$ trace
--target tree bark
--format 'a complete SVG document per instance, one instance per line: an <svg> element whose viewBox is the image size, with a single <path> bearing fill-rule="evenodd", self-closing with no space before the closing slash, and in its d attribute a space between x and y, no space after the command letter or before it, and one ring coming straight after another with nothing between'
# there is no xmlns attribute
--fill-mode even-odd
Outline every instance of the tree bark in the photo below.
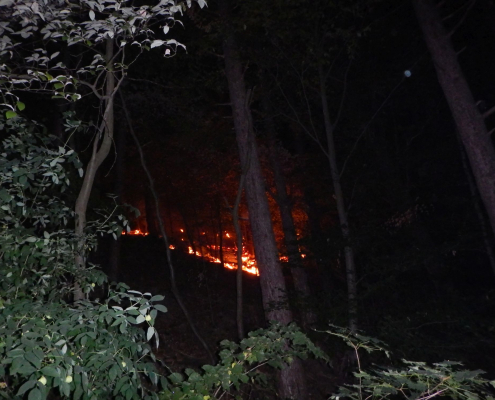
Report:
<svg viewBox="0 0 495 400"><path fill-rule="evenodd" d="M356 271L353 248L351 244L351 235L343 193L340 180L340 173L337 164L333 127L330 118L323 70L319 66L320 91L327 143L327 153L334 190L339 221L344 242L344 250L348 296L349 328L352 332L356 332L357 328L358 309L357 302L357 294Z"/></svg>
<svg viewBox="0 0 495 400"><path fill-rule="evenodd" d="M159 236L159 229L157 225L157 216L155 210L154 204L153 195L148 187L145 187L145 208L147 228L148 234L155 237Z"/></svg>
<svg viewBox="0 0 495 400"><path fill-rule="evenodd" d="M84 231L87 222L86 217L87 207L97 170L107 156L111 147L113 141L114 127L114 98L116 89L115 78L113 70L113 49L114 43L113 39L107 39L105 56L107 67L105 93L105 110L103 116L102 127L93 141L92 154L91 158L86 169L81 189L76 200L75 209L76 218L75 229L75 234L79 241L76 257L76 265L82 268L86 266L86 261ZM84 296L83 290L77 281L75 282L74 301L83 300Z"/></svg>
<svg viewBox="0 0 495 400"><path fill-rule="evenodd" d="M286 296L286 288L284 278L278 258L278 251L275 240L264 182L252 125L252 119L248 104L242 66L239 57L232 27L227 25L227 30L223 43L226 76L228 84L237 143L241 161L241 165L247 165L245 188L257 264L259 271L263 305L267 319L286 324L292 322L292 314L288 307ZM291 364L281 371L279 378L279 394L282 398L297 399L304 399L306 395L306 390L303 371L300 361L295 359ZM221 0L220 5L223 20L228 24L231 19L229 9L230 4L228 0Z"/></svg>
<svg viewBox="0 0 495 400"><path fill-rule="evenodd" d="M115 168L116 174L115 179L114 192L116 202L120 207L122 204L122 194L124 185L125 163L124 165L127 134L126 129L121 129L117 136L116 144L117 150L117 158ZM117 240L112 240L110 248L109 273L108 273L110 281L118 281L118 279L120 268L120 255L122 239L118 236Z"/></svg>
<svg viewBox="0 0 495 400"><path fill-rule="evenodd" d="M274 176L274 180L276 191L276 201L280 210L284 238L290 269L301 310L302 323L306 326L313 324L316 320L316 315L306 304L311 295L306 272L304 268L299 248L298 241L292 211L292 202L287 192L285 177L280 164L279 152L280 146L276 141L274 124L268 110L269 106L265 104L265 108L268 113L266 120L266 126L269 139L269 154L270 162Z"/></svg>
<svg viewBox="0 0 495 400"><path fill-rule="evenodd" d="M492 271L495 276L495 254L489 228L480 201L480 197L470 169L465 150L462 144L461 139L457 133L460 154L465 175L469 186L473 207L479 222L485 248L490 264Z"/></svg>
<svg viewBox="0 0 495 400"><path fill-rule="evenodd" d="M412 0L419 24L423 32L424 38L434 63L439 81L449 106L467 155L477 186L491 225L492 231L495 232L495 150L488 132L482 115L476 106L472 93L464 76L459 63L449 34L442 24L442 20L437 6L430 0Z"/></svg>
<svg viewBox="0 0 495 400"><path fill-rule="evenodd" d="M223 243L223 232L222 215L220 205L220 200L217 200L217 207L218 229L219 234L218 251L218 257L220 260L221 267L222 269L226 266L224 264Z"/></svg>
<svg viewBox="0 0 495 400"><path fill-rule="evenodd" d="M236 311L236 315L238 335L239 340L241 340L245 337L243 307L244 302L243 293L243 269L242 271L243 263L242 257L243 249L243 239L239 219L239 208L244 187L246 174L249 169L249 164L243 168L239 182L239 186L234 205L232 209L232 216L235 234L235 239L237 247L237 260L236 283L236 292L237 296L236 301L237 306Z"/></svg>

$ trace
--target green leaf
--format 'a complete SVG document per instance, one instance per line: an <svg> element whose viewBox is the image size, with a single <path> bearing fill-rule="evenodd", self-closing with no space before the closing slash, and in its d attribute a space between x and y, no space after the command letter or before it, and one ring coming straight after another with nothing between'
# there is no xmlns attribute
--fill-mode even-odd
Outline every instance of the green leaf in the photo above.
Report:
<svg viewBox="0 0 495 400"><path fill-rule="evenodd" d="M64 397L69 397L70 393L70 385L68 383L64 382L63 381L60 387L60 391L66 396Z"/></svg>
<svg viewBox="0 0 495 400"><path fill-rule="evenodd" d="M37 381L35 380L32 380L25 382L19 389L18 393L17 391L17 396L21 396L29 390L33 388L36 384Z"/></svg>
<svg viewBox="0 0 495 400"><path fill-rule="evenodd" d="M17 116L17 113L14 111L10 110L8 111L7 111L5 115L7 119L9 119L13 118Z"/></svg>
<svg viewBox="0 0 495 400"><path fill-rule="evenodd" d="M37 388L33 388L35 389L31 390L28 396L28 400L42 400L42 395L41 391Z"/></svg>
<svg viewBox="0 0 495 400"><path fill-rule="evenodd" d="M179 373L178 374L177 372L172 374L168 377L170 381L174 384L178 384L182 382L184 380L183 376Z"/></svg>
<svg viewBox="0 0 495 400"><path fill-rule="evenodd" d="M116 364L114 365L113 365L109 372L109 378L112 382L113 381L116 379L117 375L120 370L119 366Z"/></svg>
<svg viewBox="0 0 495 400"><path fill-rule="evenodd" d="M29 364L24 364L19 368L17 369L17 373L24 375L29 375L37 371L37 368L36 368Z"/></svg>
<svg viewBox="0 0 495 400"><path fill-rule="evenodd" d="M156 304L155 306L154 304L154 308L159 311L164 312L164 313L168 311L168 309L164 306L159 304Z"/></svg>
<svg viewBox="0 0 495 400"><path fill-rule="evenodd" d="M165 297L162 295L157 295L153 296L150 300L152 302L162 301Z"/></svg>
<svg viewBox="0 0 495 400"><path fill-rule="evenodd" d="M52 366L47 366L43 368L42 367L41 372L42 374L48 376L53 377L60 378L60 371L58 368L50 367Z"/></svg>
<svg viewBox="0 0 495 400"><path fill-rule="evenodd" d="M18 101L16 105L18 110L21 111L23 111L25 108L25 104L22 102Z"/></svg>
<svg viewBox="0 0 495 400"><path fill-rule="evenodd" d="M35 368L37 369L41 368L41 364L42 360L36 356L33 352L29 352L25 354L26 361L27 360L32 363Z"/></svg>

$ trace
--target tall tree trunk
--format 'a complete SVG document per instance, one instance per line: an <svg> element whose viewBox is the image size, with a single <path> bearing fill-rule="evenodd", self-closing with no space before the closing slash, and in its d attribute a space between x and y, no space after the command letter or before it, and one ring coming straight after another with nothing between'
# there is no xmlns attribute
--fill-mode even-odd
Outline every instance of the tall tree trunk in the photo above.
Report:
<svg viewBox="0 0 495 400"><path fill-rule="evenodd" d="M489 227L480 202L480 197L469 166L464 147L458 133L457 134L460 154L465 175L469 186L473 207L479 222L485 248L493 273L495 274L495 253L493 248L492 237L491 238Z"/></svg>
<svg viewBox="0 0 495 400"><path fill-rule="evenodd" d="M184 225L184 230L188 239L191 248L194 254L196 254L196 248L194 240L193 232L191 230L189 225L187 221L186 215L182 207L182 206L179 205L178 209L183 221Z"/></svg>
<svg viewBox="0 0 495 400"><path fill-rule="evenodd" d="M222 217L220 205L220 200L218 199L216 203L217 207L218 227L219 234L218 251L219 249L218 258L220 259L221 267L223 268L225 267L224 263L223 244L223 230Z"/></svg>
<svg viewBox="0 0 495 400"><path fill-rule="evenodd" d="M115 168L116 172L114 188L114 194L116 197L116 201L118 205L122 205L122 195L124 183L125 163L124 165L127 133L125 129L120 129L116 139L117 157ZM122 240L120 237L111 242L110 250L109 271L109 279L117 282L120 268L120 253Z"/></svg>
<svg viewBox="0 0 495 400"><path fill-rule="evenodd" d="M242 65L239 57L232 27L227 26L228 30L224 38L223 44L226 78L227 78L236 136L240 157L241 165L247 165L245 188L257 264L259 270L263 304L267 319L277 321L286 325L292 321L292 314L288 307L286 296L286 288L283 274L278 258L278 251L275 240L267 198L252 125L252 120L246 92ZM291 364L281 371L279 378L279 394L282 398L297 399L305 399L306 391L303 368L300 361L295 359ZM227 25L230 20L229 0L222 0L220 4L223 19Z"/></svg>
<svg viewBox="0 0 495 400"><path fill-rule="evenodd" d="M460 67L457 56L450 38L451 34L444 28L438 8L432 0L413 0L414 8L437 73L438 79L448 103L471 166L479 192L489 218L492 229L495 233L495 150L485 124L483 116L477 108L471 91Z"/></svg>
<svg viewBox="0 0 495 400"><path fill-rule="evenodd" d="M147 228L148 234L154 236L158 236L159 230L157 224L157 216L155 211L153 195L148 187L145 187L145 208Z"/></svg>
<svg viewBox="0 0 495 400"><path fill-rule="evenodd" d="M244 321L243 306L244 302L243 293L243 262L242 258L243 250L243 238L239 218L239 208L244 187L246 175L249 168L249 166L245 166L242 170L237 194L232 212L232 216L235 234L235 239L237 247L237 260L236 283L236 289L237 297L236 302L237 306L236 315L238 335L239 340L243 339L245 335L244 326Z"/></svg>
<svg viewBox="0 0 495 400"><path fill-rule="evenodd" d="M348 295L349 329L354 332L357 330L357 319L358 315L357 302L356 269L355 265L354 252L351 243L351 233L348 221L344 198L340 180L340 172L337 165L333 126L330 119L326 90L325 81L323 70L320 65L319 69L320 91L327 143L327 157L329 162L331 175L334 188L335 197L339 221L344 242L344 249L346 272Z"/></svg>
<svg viewBox="0 0 495 400"><path fill-rule="evenodd" d="M270 114L269 105L265 103L265 110L267 111L266 126L269 139L269 154L270 162L274 176L276 192L276 201L280 210L284 238L290 269L298 299L301 306L301 315L304 326L312 325L316 321L316 316L306 304L311 295L305 270L303 264L299 248L296 230L292 213L292 203L287 191L285 177L281 167L279 154L280 146L277 142L275 136L275 128Z"/></svg>
<svg viewBox="0 0 495 400"><path fill-rule="evenodd" d="M75 204L75 212L76 216L75 231L76 236L79 240L75 263L80 267L84 269L86 262L84 231L87 222L86 217L87 207L97 170L107 156L111 147L113 141L114 127L114 99L116 87L113 69L113 49L114 43L113 39L107 39L105 56L107 69L106 77L105 98L105 109L100 130L97 134L93 142L91 158L86 169L82 185ZM75 302L84 298L83 287L82 289L76 280L75 286L74 297Z"/></svg>

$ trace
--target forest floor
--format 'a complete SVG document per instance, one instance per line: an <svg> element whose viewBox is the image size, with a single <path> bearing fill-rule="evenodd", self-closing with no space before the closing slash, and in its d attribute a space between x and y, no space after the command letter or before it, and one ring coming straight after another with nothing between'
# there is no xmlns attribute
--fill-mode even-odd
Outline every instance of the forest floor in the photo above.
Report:
<svg viewBox="0 0 495 400"><path fill-rule="evenodd" d="M159 239L148 237L123 237L118 280L125 283L135 290L165 295L163 303L168 309L167 313L159 315L155 324L160 336L160 345L155 353L172 372L181 372L188 368L200 370L203 365L211 363L206 352L194 335L170 288L170 277L163 244ZM236 272L176 250L172 252L178 287L185 304L196 326L213 353L218 354L221 340L237 341L236 314ZM246 333L266 326L261 299L261 292L258 277L244 272L244 311ZM332 369L323 362L311 360L305 363L310 399L327 399L335 388L336 380ZM254 388L255 392L246 393L246 398L275 398L274 391L264 388ZM319 343L317 335L311 338Z"/></svg>
<svg viewBox="0 0 495 400"><path fill-rule="evenodd" d="M495 290L491 289L492 277L477 277L472 274L480 268L473 266L473 259L469 258L450 268L442 275L432 277L423 269L399 272L373 289L372 294L361 303L361 326L366 334L383 340L391 346L395 360L405 359L418 361L437 362L445 360L460 360L469 369L484 369L490 377L495 376L495 351L493 314L495 310ZM187 367L201 371L201 366L212 362L194 334L170 289L170 276L163 242L156 237L124 236L122 240L119 275L118 279L138 291L165 295L164 304L169 310L157 318L156 327L160 336L160 346L155 353L172 372L183 372ZM237 341L236 312L236 272L178 250L172 252L179 291L196 326L213 353L218 355L221 340ZM331 365L312 360L304 364L310 399L328 399L339 384L352 383L352 365L344 366L348 349L342 341L326 333L309 330L307 335L330 356ZM328 330L327 321L344 326L346 319L345 302L345 283L310 273L310 282L315 289L314 306L319 316L321 331ZM266 327L258 277L244 272L244 317L246 332ZM250 386L241 398L249 399L275 399L275 390ZM388 364L392 361L376 355L372 358L363 354L362 365L371 363ZM102 256L94 262L103 266L108 265L108 259ZM102 254L109 254L108 241L100 246ZM486 282L486 288L480 288L479 281Z"/></svg>

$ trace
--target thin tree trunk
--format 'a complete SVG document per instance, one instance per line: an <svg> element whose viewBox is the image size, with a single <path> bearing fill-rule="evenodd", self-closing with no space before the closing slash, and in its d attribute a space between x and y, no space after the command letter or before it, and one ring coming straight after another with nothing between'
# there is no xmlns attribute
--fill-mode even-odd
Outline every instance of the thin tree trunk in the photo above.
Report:
<svg viewBox="0 0 495 400"><path fill-rule="evenodd" d="M220 201L217 201L217 211L218 219L219 239L219 257L222 269L223 268L225 267L224 263L223 244L223 228L221 211L220 206Z"/></svg>
<svg viewBox="0 0 495 400"><path fill-rule="evenodd" d="M246 196L257 264L259 270L263 304L267 319L277 321L283 324L288 324L293 320L292 315L287 303L285 281L278 258L278 250L276 245L260 162L251 121L251 115L248 105L242 66L237 50L232 27L228 26L229 30L224 38L223 46L226 76L228 84L236 137L242 166L247 165L249 159L249 168L246 174ZM279 378L279 395L283 398L304 399L307 394L302 366L300 361L295 359L291 364L281 371ZM230 20L229 0L223 0L220 4L223 20L228 24Z"/></svg>
<svg viewBox="0 0 495 400"><path fill-rule="evenodd" d="M76 258L76 265L81 268L85 268L86 262L84 231L87 222L86 217L87 207L97 170L107 156L111 147L113 141L114 127L114 98L116 90L115 77L113 71L113 48L114 44L113 39L107 39L105 57L107 69L106 77L105 98L105 109L100 130L97 134L93 142L91 158L86 169L81 189L76 200L75 209L76 218L75 229L76 236L79 240ZM80 300L84 298L83 289L76 280L74 294L74 301Z"/></svg>
<svg viewBox="0 0 495 400"><path fill-rule="evenodd" d="M479 222L485 248L493 273L495 274L495 254L493 248L493 244L487 222L480 203L479 194L471 172L464 148L458 133L457 136L459 144L459 149L463 167L469 187L473 206Z"/></svg>
<svg viewBox="0 0 495 400"><path fill-rule="evenodd" d="M184 224L184 229L189 242L191 248L194 254L196 254L196 247L194 241L194 237L192 236L191 231L187 222L185 214L181 206L178 207L178 208Z"/></svg>
<svg viewBox="0 0 495 400"><path fill-rule="evenodd" d="M442 24L442 20L437 6L430 0L413 0L414 8L428 48L434 63L439 81L449 106L470 163L471 168L483 203L485 207L493 232L495 232L495 150L485 124L483 116L477 108L471 91L461 69L449 34Z"/></svg>
<svg viewBox="0 0 495 400"><path fill-rule="evenodd" d="M237 304L237 314L236 312L237 327L239 340L243 339L245 335L243 309L243 269L242 271L243 263L242 257L243 251L243 240L241 228L239 222L239 206L241 201L242 193L244 189L246 174L249 169L249 164L242 169L238 190L233 208L232 209L232 216L235 234L235 239L237 247L237 261L236 282Z"/></svg>
<svg viewBox="0 0 495 400"><path fill-rule="evenodd" d="M170 236L169 236L171 240L175 240L174 227L172 212L172 208L169 196L168 197L168 192L165 192L166 205L169 223L170 232L169 233Z"/></svg>
<svg viewBox="0 0 495 400"><path fill-rule="evenodd" d="M118 205L122 205L122 195L124 183L125 164L124 164L127 133L125 129L121 129L118 135L116 147L117 147L117 158L115 167L116 171L114 194L116 197L116 201ZM120 253L122 240L120 237L111 242L109 268L109 279L117 282L120 268Z"/></svg>
<svg viewBox="0 0 495 400"><path fill-rule="evenodd" d="M153 195L150 191L148 187L145 187L145 205L146 221L148 234L154 236L158 236L157 219L154 204Z"/></svg>
<svg viewBox="0 0 495 400"><path fill-rule="evenodd" d="M320 90L327 142L328 149L327 156L329 162L331 175L334 188L336 202L339 221L344 242L344 249L348 295L349 329L354 333L357 329L357 319L358 315L357 302L356 269L355 265L354 252L351 243L351 234L346 211L343 193L340 180L340 173L337 164L333 127L330 119L323 68L319 67Z"/></svg>
<svg viewBox="0 0 495 400"><path fill-rule="evenodd" d="M280 164L279 153L279 146L276 141L275 134L275 130L272 118L268 115L266 119L266 125L269 138L269 154L270 162L273 171L276 190L276 201L279 207L280 211L286 249L287 249L288 261L298 299L301 306L301 314L304 326L312 325L316 321L316 316L308 306L307 302L311 295L305 270L303 264L299 248L297 236L292 213L292 202L287 193L285 177ZM269 115L268 105L265 103L265 108Z"/></svg>

